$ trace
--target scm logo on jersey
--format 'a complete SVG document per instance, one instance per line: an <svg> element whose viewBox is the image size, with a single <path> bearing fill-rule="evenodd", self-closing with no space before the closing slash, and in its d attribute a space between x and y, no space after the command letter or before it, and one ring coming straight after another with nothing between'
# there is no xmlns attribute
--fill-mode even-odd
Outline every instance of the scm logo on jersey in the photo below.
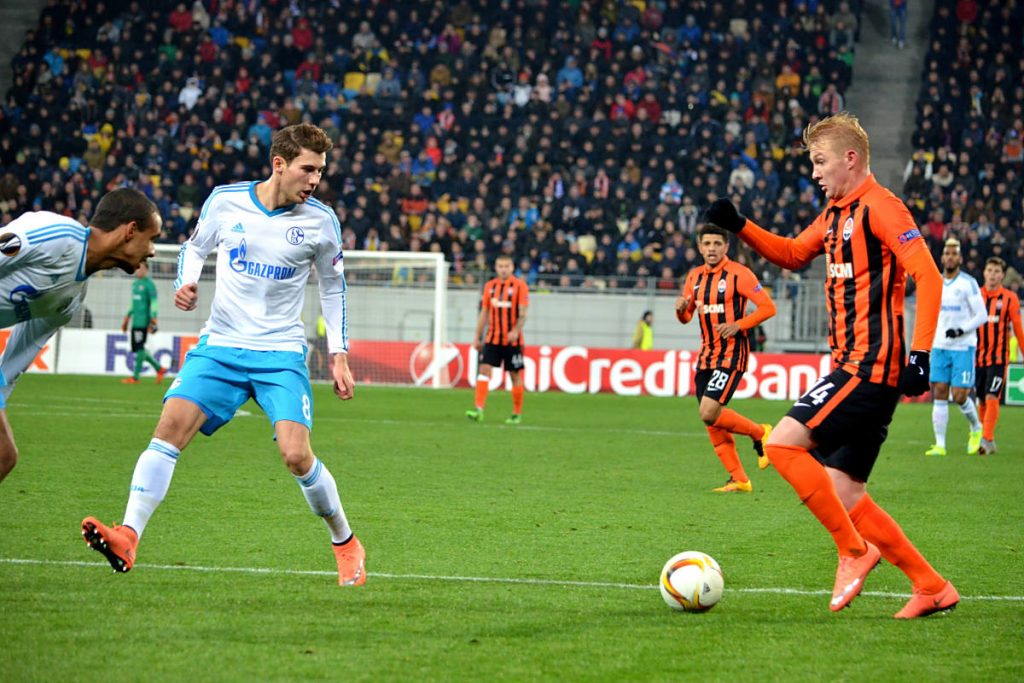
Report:
<svg viewBox="0 0 1024 683"><path fill-rule="evenodd" d="M246 274L254 277L281 280L289 279L295 275L297 269L292 266L282 266L262 263L246 260L247 249L245 240L242 240L236 248L229 250L229 261L232 269L237 272Z"/></svg>
<svg viewBox="0 0 1024 683"><path fill-rule="evenodd" d="M848 263L828 263L828 275L830 279L853 279L852 264Z"/></svg>
<svg viewBox="0 0 1024 683"><path fill-rule="evenodd" d="M703 304L701 310L703 314L721 314L725 312L725 308L724 304Z"/></svg>

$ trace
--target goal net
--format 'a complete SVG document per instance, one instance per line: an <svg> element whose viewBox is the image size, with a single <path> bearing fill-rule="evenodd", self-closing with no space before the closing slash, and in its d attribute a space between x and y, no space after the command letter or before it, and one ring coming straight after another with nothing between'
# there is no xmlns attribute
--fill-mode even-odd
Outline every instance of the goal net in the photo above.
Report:
<svg viewBox="0 0 1024 683"><path fill-rule="evenodd" d="M450 385L445 354L453 352L446 343L447 266L442 253L353 251L344 253L349 321L350 363L357 383L399 384L440 387ZM173 283L177 273L178 245L158 245L156 256L150 260L150 272L158 291L160 334L195 337L208 316L214 289L215 253L209 256L199 283L199 303L197 311L183 312L173 306ZM84 307L71 326L117 331L129 306L132 276L116 271L105 271L91 278ZM330 380L329 359L315 271L307 286L302 317L305 325L309 349L309 367L313 380ZM175 337L173 343L177 349L183 344Z"/></svg>

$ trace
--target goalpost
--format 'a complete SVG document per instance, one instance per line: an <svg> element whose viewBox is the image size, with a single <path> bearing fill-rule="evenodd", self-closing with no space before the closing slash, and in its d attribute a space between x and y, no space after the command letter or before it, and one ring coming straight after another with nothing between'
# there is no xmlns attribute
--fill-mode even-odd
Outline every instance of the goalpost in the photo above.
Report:
<svg viewBox="0 0 1024 683"><path fill-rule="evenodd" d="M442 253L351 250L344 253L349 313L350 361L357 382L439 387L448 386L447 368L453 348L447 344L448 266ZM150 263L150 274L158 290L160 335L196 336L209 314L214 288L215 254L209 255L199 283L200 294L198 310L191 312L180 311L173 306L173 282L176 276L179 245L160 244ZM129 306L132 276L114 270L101 272L91 278L83 311L71 325L119 332L122 319ZM311 376L314 380L330 380L315 269L306 289L302 315L309 344L309 361Z"/></svg>

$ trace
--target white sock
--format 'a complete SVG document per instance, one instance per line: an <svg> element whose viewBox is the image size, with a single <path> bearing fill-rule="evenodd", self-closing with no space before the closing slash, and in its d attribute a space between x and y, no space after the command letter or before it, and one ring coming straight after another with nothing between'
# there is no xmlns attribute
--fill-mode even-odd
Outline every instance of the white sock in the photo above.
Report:
<svg viewBox="0 0 1024 683"><path fill-rule="evenodd" d="M982 426L978 416L977 409L974 401L969 395L963 404L958 404L960 410L969 422L971 432L982 431Z"/></svg>
<svg viewBox="0 0 1024 683"><path fill-rule="evenodd" d="M153 513L163 500L167 492L180 451L173 445L154 437L147 448L138 459L131 483L129 499L125 511L123 525L132 527L140 538L145 527Z"/></svg>
<svg viewBox="0 0 1024 683"><path fill-rule="evenodd" d="M346 541L353 535L341 504L335 480L327 468L319 458L314 458L313 466L305 475L295 477L313 513L322 517L330 530L333 543L340 543Z"/></svg>
<svg viewBox="0 0 1024 683"><path fill-rule="evenodd" d="M948 420L948 400L934 400L933 404L932 419L936 445L945 449L946 441L946 432Z"/></svg>

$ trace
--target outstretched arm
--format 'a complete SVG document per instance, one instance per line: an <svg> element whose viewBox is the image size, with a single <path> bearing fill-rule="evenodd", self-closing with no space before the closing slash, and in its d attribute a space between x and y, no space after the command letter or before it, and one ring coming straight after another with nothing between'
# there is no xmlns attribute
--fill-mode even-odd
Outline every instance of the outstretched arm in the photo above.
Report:
<svg viewBox="0 0 1024 683"><path fill-rule="evenodd" d="M803 231L795 238L782 237L762 228L748 219L738 236L758 253L769 261L789 270L799 270L808 264L822 252L823 242L817 231L812 228Z"/></svg>
<svg viewBox="0 0 1024 683"><path fill-rule="evenodd" d="M702 220L716 225L736 234L759 253L771 262L791 270L802 268L823 251L823 235L813 224L796 238L786 238L767 231L740 214L730 200L720 197L703 213Z"/></svg>

